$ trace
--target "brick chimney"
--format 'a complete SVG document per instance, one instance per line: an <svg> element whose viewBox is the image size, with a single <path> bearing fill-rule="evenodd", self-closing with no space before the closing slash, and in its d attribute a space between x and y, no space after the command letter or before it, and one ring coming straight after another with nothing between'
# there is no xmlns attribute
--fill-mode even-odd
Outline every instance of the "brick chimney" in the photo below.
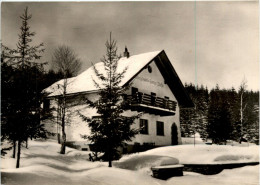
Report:
<svg viewBox="0 0 260 185"><path fill-rule="evenodd" d="M128 57L130 57L130 53L128 51L127 47L125 45L124 57L130 58Z"/></svg>

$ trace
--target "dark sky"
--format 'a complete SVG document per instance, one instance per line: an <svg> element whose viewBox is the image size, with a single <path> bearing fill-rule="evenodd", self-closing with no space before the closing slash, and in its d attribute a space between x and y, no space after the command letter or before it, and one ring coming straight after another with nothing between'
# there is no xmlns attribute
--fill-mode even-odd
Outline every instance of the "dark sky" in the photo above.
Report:
<svg viewBox="0 0 260 185"><path fill-rule="evenodd" d="M101 57L105 54L105 43L111 31L118 44L118 51L122 53L126 44L131 55L164 49L183 83L188 82L196 83L205 85L210 89L218 83L221 88L237 88L245 76L247 80L248 89L259 90L259 27L258 2L253 1L249 2L196 2L196 9L194 2L72 2L40 2L3 2L1 9L1 37L3 44L13 48L17 42L21 21L19 17L27 5L33 16L30 22L31 30L36 32L34 39L35 43L43 42L46 49L42 60L50 63L53 50L60 45L64 44L73 48L83 62L83 70L89 67L92 63L99 62ZM196 35L196 56L195 53L195 33ZM197 74L195 67L197 62Z"/></svg>

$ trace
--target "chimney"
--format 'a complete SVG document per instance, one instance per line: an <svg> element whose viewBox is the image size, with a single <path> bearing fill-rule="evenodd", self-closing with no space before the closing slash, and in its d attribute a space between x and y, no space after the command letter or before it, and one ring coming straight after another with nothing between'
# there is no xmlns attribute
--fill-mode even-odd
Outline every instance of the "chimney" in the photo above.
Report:
<svg viewBox="0 0 260 185"><path fill-rule="evenodd" d="M130 57L130 53L128 51L127 47L125 45L124 57L130 58L128 57Z"/></svg>

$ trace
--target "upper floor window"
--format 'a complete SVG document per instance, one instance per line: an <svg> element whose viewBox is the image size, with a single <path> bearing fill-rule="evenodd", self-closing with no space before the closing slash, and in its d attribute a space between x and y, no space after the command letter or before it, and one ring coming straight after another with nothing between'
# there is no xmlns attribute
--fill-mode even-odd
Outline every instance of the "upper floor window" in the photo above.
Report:
<svg viewBox="0 0 260 185"><path fill-rule="evenodd" d="M44 111L48 111L50 108L50 99L44 99L43 104L43 109Z"/></svg>
<svg viewBox="0 0 260 185"><path fill-rule="evenodd" d="M138 88L132 87L132 95L134 95L138 93Z"/></svg>
<svg viewBox="0 0 260 185"><path fill-rule="evenodd" d="M152 68L149 64L148 68L148 72L151 73L152 73Z"/></svg>
<svg viewBox="0 0 260 185"><path fill-rule="evenodd" d="M156 123L157 131L157 135L162 136L164 136L164 122L157 121Z"/></svg>
<svg viewBox="0 0 260 185"><path fill-rule="evenodd" d="M140 119L140 129L141 129L140 133L143 134L148 134L148 120L144 119Z"/></svg>

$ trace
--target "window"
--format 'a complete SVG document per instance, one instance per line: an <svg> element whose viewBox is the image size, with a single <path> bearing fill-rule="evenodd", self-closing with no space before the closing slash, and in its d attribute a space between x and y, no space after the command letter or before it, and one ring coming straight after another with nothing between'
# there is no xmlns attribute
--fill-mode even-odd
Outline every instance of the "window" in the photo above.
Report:
<svg viewBox="0 0 260 185"><path fill-rule="evenodd" d="M159 121L158 120L156 124L157 126L157 135L162 136L164 136L164 123Z"/></svg>
<svg viewBox="0 0 260 185"><path fill-rule="evenodd" d="M134 101L134 103L137 103L138 101L138 88L132 87L132 98Z"/></svg>
<svg viewBox="0 0 260 185"><path fill-rule="evenodd" d="M92 119L99 120L101 120L101 116L97 115L99 116L92 116Z"/></svg>
<svg viewBox="0 0 260 185"><path fill-rule="evenodd" d="M138 88L132 87L132 95L134 95L138 93Z"/></svg>
<svg viewBox="0 0 260 185"><path fill-rule="evenodd" d="M151 73L152 73L152 67L150 66L148 66L148 72Z"/></svg>
<svg viewBox="0 0 260 185"><path fill-rule="evenodd" d="M50 99L45 99L43 102L43 109L44 111L48 111L50 108Z"/></svg>
<svg viewBox="0 0 260 185"><path fill-rule="evenodd" d="M142 119L140 119L140 129L141 129L140 133L143 134L148 134L148 120Z"/></svg>

